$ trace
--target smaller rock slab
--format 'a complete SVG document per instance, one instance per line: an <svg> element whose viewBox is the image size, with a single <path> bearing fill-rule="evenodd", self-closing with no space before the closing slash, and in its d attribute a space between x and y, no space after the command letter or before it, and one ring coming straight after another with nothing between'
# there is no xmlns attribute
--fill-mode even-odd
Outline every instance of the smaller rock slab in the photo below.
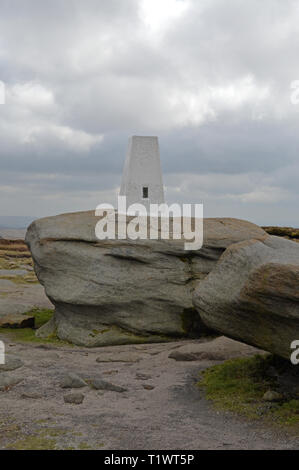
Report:
<svg viewBox="0 0 299 470"><path fill-rule="evenodd" d="M112 362L136 363L139 362L142 358L143 357L139 354L129 353L120 353L114 352L116 353L104 353L95 360L99 363Z"/></svg>
<svg viewBox="0 0 299 470"><path fill-rule="evenodd" d="M61 379L60 386L62 388L82 388L86 386L87 386L86 382L77 375L78 374L72 373L68 373Z"/></svg>
<svg viewBox="0 0 299 470"><path fill-rule="evenodd" d="M115 385L109 382L105 381L101 379L94 379L90 381L91 386L97 390L101 390L112 391L120 393L127 391L128 390L120 386Z"/></svg>
<svg viewBox="0 0 299 470"><path fill-rule="evenodd" d="M5 364L1 364L0 367L0 372L4 372L11 371L21 368L24 364L22 360L15 356L8 354L6 354L5 357Z"/></svg>
<svg viewBox="0 0 299 470"><path fill-rule="evenodd" d="M84 398L85 398L83 394L77 393L70 393L65 395L64 396L64 402L68 404L74 404L78 405L83 403Z"/></svg>
<svg viewBox="0 0 299 470"><path fill-rule="evenodd" d="M187 344L171 352L168 357L177 361L187 362L194 361L221 361L231 359L238 357L248 357L263 352L255 348L225 337L220 337L211 341Z"/></svg>

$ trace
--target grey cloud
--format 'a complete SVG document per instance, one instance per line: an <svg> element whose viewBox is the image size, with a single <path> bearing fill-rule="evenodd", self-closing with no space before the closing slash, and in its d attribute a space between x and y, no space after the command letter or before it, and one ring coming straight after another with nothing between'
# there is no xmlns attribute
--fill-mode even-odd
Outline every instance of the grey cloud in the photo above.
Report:
<svg viewBox="0 0 299 470"><path fill-rule="evenodd" d="M290 104L290 82L299 78L297 53L299 9L297 2L290 0L253 0L246 2L239 0L187 0L188 7L180 17L156 31L151 31L140 19L141 0L77 0L42 2L38 0L2 0L0 23L0 79L6 81L8 92L7 104L0 107L0 214L31 214L32 201L36 200L36 215L94 207L100 198L114 199L120 179L128 136L134 134L157 134L160 138L162 163L168 200L182 202L204 201L206 215L243 216L259 223L280 223L299 224L296 212L299 173L298 150L299 108ZM17 88L32 83L32 90ZM30 102L30 92L36 97Z"/></svg>

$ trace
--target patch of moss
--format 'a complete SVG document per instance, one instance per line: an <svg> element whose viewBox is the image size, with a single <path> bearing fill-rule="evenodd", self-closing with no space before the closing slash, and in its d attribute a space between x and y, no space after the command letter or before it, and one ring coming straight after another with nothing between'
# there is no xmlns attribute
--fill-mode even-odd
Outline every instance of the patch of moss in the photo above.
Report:
<svg viewBox="0 0 299 470"><path fill-rule="evenodd" d="M0 269L12 270L19 269L26 269L26 266L30 266L33 267L33 263L29 252L23 251L23 249L27 250L27 248L19 247L17 245L13 251L5 249L1 245L1 239L0 241ZM34 271L32 270L23 275L19 276L20 275L15 276L14 273L8 274L1 276L1 279L6 279L11 281L18 285L27 284L34 284L38 283L38 281ZM20 250L20 252L17 251Z"/></svg>
<svg viewBox="0 0 299 470"><path fill-rule="evenodd" d="M262 399L266 391L278 389L278 384L276 378L269 375L269 368L272 367L279 371L281 359L269 355L265 356L258 355L251 358L230 360L216 366L206 369L201 375L201 379L198 385L205 390L206 398L213 401L215 407L237 413L252 419L263 419L269 422L286 426L295 426L299 429L299 395L297 400L287 395L283 396L280 402L272 403L266 402Z"/></svg>
<svg viewBox="0 0 299 470"><path fill-rule="evenodd" d="M68 433L66 429L59 428L48 428L46 429L41 429L39 432L29 436L23 437L18 439L6 446L7 451L8 450L57 450L61 449L68 450L92 450L92 448L86 441L82 441L78 443L74 443L70 446L63 447L63 443L57 439ZM95 447L99 448L104 446L104 444L100 443Z"/></svg>
<svg viewBox="0 0 299 470"><path fill-rule="evenodd" d="M268 234L282 237L290 239L299 239L299 229L297 228L272 226L273 227L262 227Z"/></svg>
<svg viewBox="0 0 299 470"><path fill-rule="evenodd" d="M45 424L49 422L49 420L47 419L41 419L34 422L37 424Z"/></svg>
<svg viewBox="0 0 299 470"><path fill-rule="evenodd" d="M58 437L65 434L66 433L66 429L56 428L47 428L44 432L45 437L52 437L50 438Z"/></svg>
<svg viewBox="0 0 299 470"><path fill-rule="evenodd" d="M85 442L81 442L78 447L79 450L90 450L93 448L91 447Z"/></svg>
<svg viewBox="0 0 299 470"><path fill-rule="evenodd" d="M37 284L39 283L35 275L29 274L28 275L22 276L8 275L4 276L0 276L0 279L7 280L8 280L18 285L28 284Z"/></svg>
<svg viewBox="0 0 299 470"><path fill-rule="evenodd" d="M12 267L8 261L4 257L3 259L0 255L0 269L14 269L14 267Z"/></svg>
<svg viewBox="0 0 299 470"><path fill-rule="evenodd" d="M0 268L3 269L8 269L12 270L17 269L22 269L25 267L23 266L28 266L33 267L33 262L31 258L25 257L20 257L16 258L10 256L10 253L6 252L0 251ZM34 275L33 271L27 274L30 274Z"/></svg>
<svg viewBox="0 0 299 470"><path fill-rule="evenodd" d="M36 309L38 308L28 311L23 315L27 315L34 316L35 320L35 329L29 328L12 329L8 328L0 328L0 334L8 336L14 341L24 342L45 343L53 343L56 345L64 346L66 345L70 346L70 343L61 340L57 338L55 334L51 335L47 338L39 338L35 336L35 331L46 323L53 317L54 311L49 309Z"/></svg>
<svg viewBox="0 0 299 470"><path fill-rule="evenodd" d="M4 426L2 422L1 425L1 433L5 435L6 438L14 438L18 435L20 431L20 427L18 424L12 423L4 423Z"/></svg>
<svg viewBox="0 0 299 470"><path fill-rule="evenodd" d="M42 428L36 433L29 436L23 437L9 444L5 449L22 450L53 450L58 448L57 438L66 434L66 429L58 428Z"/></svg>
<svg viewBox="0 0 299 470"><path fill-rule="evenodd" d="M54 310L50 309L43 309L35 308L25 313L25 315L34 316L35 320L35 328L38 329L49 321L50 321L53 316L54 312Z"/></svg>
<svg viewBox="0 0 299 470"><path fill-rule="evenodd" d="M0 328L0 335L4 335L8 337L12 340L16 342L29 342L42 344L49 343L53 343L58 346L70 346L70 343L63 341L59 339L54 335L52 335L47 338L38 338L35 334L35 330L30 328L18 329Z"/></svg>
<svg viewBox="0 0 299 470"><path fill-rule="evenodd" d="M277 409L273 410L273 418L277 420L280 423L284 423L285 425L294 426L298 426L299 424L299 399L295 399L297 400L291 400L287 402L282 403L281 406L277 407Z"/></svg>
<svg viewBox="0 0 299 470"><path fill-rule="evenodd" d="M19 440L7 446L6 449L17 450L55 450L56 448L56 441L53 439L44 437L34 436L29 436L27 437Z"/></svg>

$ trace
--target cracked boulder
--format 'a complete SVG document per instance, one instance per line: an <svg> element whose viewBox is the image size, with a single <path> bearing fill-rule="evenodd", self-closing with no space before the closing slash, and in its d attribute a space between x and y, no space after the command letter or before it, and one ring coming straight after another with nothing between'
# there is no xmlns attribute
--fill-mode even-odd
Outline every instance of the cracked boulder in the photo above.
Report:
<svg viewBox="0 0 299 470"><path fill-rule="evenodd" d="M199 337L206 330L192 304L192 292L195 284L203 280L213 268L224 251L230 244L250 239L264 240L269 236L260 228L248 222L234 219L204 219L204 244L201 250L187 252L184 248L184 240L163 240L160 231L157 239L132 240L126 239L98 240L95 235L95 227L99 219L93 212L80 212L41 219L32 223L27 232L26 241L32 253L36 275L45 289L47 295L56 308L53 319L39 330L37 334L44 337L55 333L59 338L79 345L94 346L166 341L173 338L184 337ZM127 223L132 222L132 217L128 217Z"/></svg>

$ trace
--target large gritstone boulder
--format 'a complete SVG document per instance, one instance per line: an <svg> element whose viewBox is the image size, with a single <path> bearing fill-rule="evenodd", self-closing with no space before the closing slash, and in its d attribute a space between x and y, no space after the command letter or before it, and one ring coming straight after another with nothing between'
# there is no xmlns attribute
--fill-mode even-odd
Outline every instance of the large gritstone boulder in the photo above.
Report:
<svg viewBox="0 0 299 470"><path fill-rule="evenodd" d="M258 240L265 240L268 236L262 229L248 222L234 219L204 219L204 245L202 249L194 252L184 251L184 240L116 240L98 240L95 235L95 227L99 219L93 212L81 212L40 219L31 224L27 232L26 241L31 251L38 279L44 286L47 295L56 308L53 320L39 330L38 335L47 336L55 332L59 338L80 345L95 346L145 342L163 341L177 337L191 336L196 337L200 336L203 326L197 313L192 304L192 291L194 282L205 278L226 248L233 243L254 238Z"/></svg>
<svg viewBox="0 0 299 470"><path fill-rule="evenodd" d="M294 340L299 340L299 243L272 236L263 241L251 240L232 245L224 253L211 273L195 289L193 300L202 320L208 326L229 337L271 352L289 360L292 351L291 344Z"/></svg>

